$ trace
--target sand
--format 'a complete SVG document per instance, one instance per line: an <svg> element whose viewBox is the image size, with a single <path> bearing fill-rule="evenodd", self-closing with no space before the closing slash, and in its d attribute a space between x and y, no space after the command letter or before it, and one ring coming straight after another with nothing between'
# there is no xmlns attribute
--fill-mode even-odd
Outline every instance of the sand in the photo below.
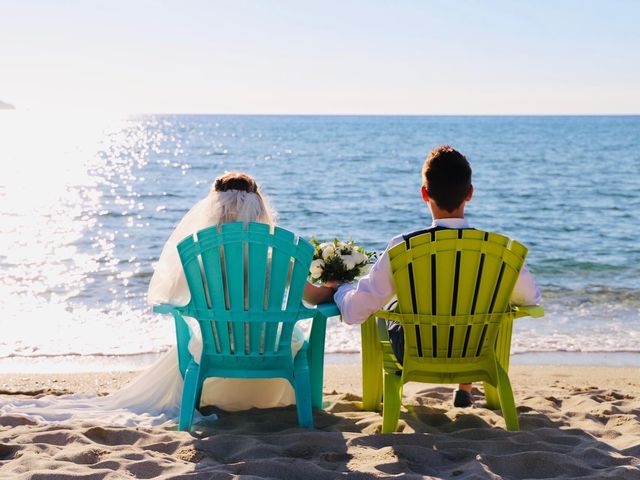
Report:
<svg viewBox="0 0 640 480"><path fill-rule="evenodd" d="M299 430L294 407L233 413L217 412L220 418L191 433L169 430L99 426L79 423L37 424L16 416L0 416L0 479L120 479L143 478L225 479L245 478L312 479L360 478L517 479L533 478L640 479L640 368L552 366L514 366L511 372L522 432L506 432L501 414L482 408L482 392L476 389L477 406L465 410L452 407L452 386L409 384L405 390L405 406L397 434L380 434L381 414L359 410L360 376L358 365L327 365L324 410L315 412L316 430ZM92 374L0 375L0 395L32 395L96 391L105 395L125 384L135 373Z"/></svg>

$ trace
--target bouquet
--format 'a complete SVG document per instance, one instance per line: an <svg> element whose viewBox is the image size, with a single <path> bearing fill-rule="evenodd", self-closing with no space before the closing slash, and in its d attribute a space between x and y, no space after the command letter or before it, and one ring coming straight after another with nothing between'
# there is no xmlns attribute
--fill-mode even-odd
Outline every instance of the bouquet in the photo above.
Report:
<svg viewBox="0 0 640 480"><path fill-rule="evenodd" d="M343 242L336 238L330 242L320 242L314 238L310 239L315 248L313 260L310 266L309 277L313 283L325 283L334 281L341 282L348 282L366 273L369 269L370 263L375 256L374 252L367 252L361 247L355 245L353 241Z"/></svg>

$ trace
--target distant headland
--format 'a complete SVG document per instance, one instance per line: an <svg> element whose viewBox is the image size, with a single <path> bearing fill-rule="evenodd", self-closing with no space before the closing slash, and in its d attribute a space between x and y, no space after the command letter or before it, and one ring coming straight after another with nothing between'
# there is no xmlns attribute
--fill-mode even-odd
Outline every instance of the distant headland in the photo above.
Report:
<svg viewBox="0 0 640 480"><path fill-rule="evenodd" d="M8 103L4 102L0 100L0 110L15 110L15 106Z"/></svg>

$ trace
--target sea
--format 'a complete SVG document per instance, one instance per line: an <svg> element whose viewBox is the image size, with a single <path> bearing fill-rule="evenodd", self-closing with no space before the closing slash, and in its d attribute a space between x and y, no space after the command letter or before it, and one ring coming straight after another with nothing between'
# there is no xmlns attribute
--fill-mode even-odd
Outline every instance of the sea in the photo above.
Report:
<svg viewBox="0 0 640 480"><path fill-rule="evenodd" d="M517 320L513 340L513 356L535 354L554 358L563 353L622 355L640 354L640 116L325 116L137 115L108 118L60 112L45 115L11 110L0 116L0 371L42 370L63 364L72 370L141 368L174 345L173 319L152 312L146 301L147 287L163 245L175 225L193 204L208 194L214 178L226 171L239 170L254 175L278 213L279 224L303 237L351 239L368 250L382 251L393 235L430 225L430 214L420 195L421 168L428 151L446 143L464 152L472 164L475 193L465 212L474 227L506 234L529 247L528 264L542 290L545 318ZM326 349L332 355L360 352L359 329L334 318L329 322Z"/></svg>

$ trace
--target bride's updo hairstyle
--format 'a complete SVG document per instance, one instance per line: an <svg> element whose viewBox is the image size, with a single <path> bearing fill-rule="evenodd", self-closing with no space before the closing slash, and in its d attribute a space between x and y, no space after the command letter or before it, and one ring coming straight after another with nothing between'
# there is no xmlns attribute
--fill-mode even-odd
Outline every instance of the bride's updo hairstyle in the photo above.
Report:
<svg viewBox="0 0 640 480"><path fill-rule="evenodd" d="M215 199L215 206L218 210L218 225L228 222L256 222L274 225L275 221L275 214L254 178L244 172L225 172L224 174L216 178L212 188L212 194Z"/></svg>
<svg viewBox="0 0 640 480"><path fill-rule="evenodd" d="M224 192L230 190L236 190L245 191L251 193L256 193L258 190L258 186L255 179L244 173L240 172L224 172L226 173L216 178L213 187L216 192Z"/></svg>

